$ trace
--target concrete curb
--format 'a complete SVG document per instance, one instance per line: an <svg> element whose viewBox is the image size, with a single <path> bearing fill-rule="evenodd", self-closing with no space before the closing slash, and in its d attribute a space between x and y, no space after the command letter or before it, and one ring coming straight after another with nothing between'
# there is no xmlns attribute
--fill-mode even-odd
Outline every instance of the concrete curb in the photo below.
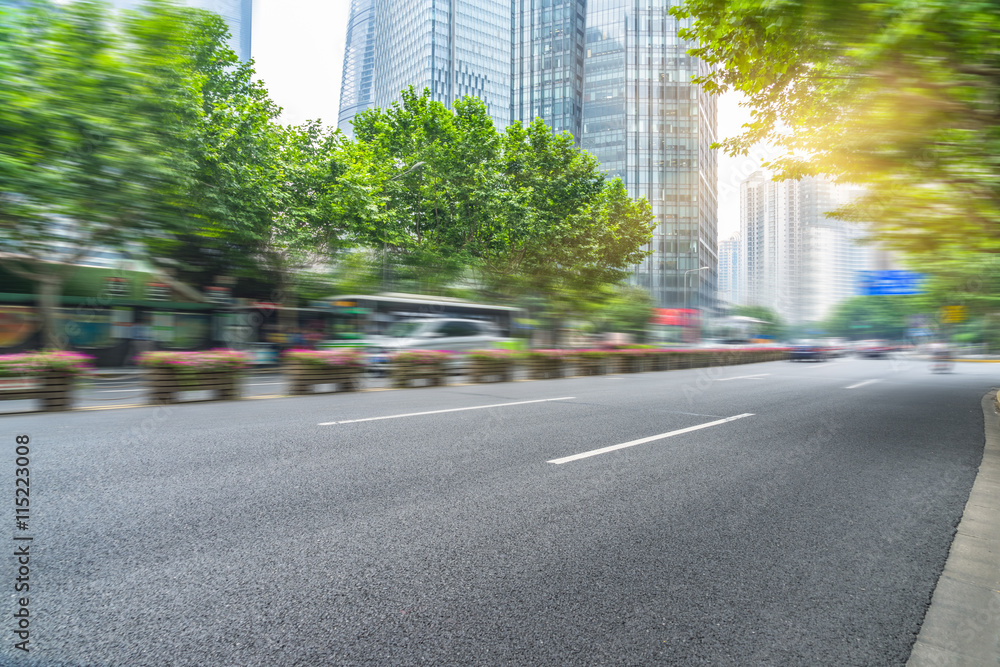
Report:
<svg viewBox="0 0 1000 667"><path fill-rule="evenodd" d="M1000 666L1000 416L996 390L983 397L982 404L985 421L985 444L983 458L948 557L907 664L911 667L967 666L971 667Z"/></svg>

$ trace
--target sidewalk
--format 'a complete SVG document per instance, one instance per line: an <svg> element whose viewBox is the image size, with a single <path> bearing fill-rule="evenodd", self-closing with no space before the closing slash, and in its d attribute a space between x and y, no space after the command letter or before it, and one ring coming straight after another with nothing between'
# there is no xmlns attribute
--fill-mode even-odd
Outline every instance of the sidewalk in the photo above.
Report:
<svg viewBox="0 0 1000 667"><path fill-rule="evenodd" d="M983 458L948 557L908 662L908 667L966 666L971 667L1000 666L1000 415L996 392L991 392L982 401L985 423L985 444Z"/></svg>

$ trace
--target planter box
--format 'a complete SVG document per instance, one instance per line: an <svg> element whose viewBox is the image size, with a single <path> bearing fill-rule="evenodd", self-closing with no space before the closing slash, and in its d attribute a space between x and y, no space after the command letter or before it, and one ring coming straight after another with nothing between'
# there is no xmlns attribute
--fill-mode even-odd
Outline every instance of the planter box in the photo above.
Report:
<svg viewBox="0 0 1000 667"><path fill-rule="evenodd" d="M578 375L586 376L595 375L601 375L606 373L606 359L602 357L591 357L580 355L576 355L575 359Z"/></svg>
<svg viewBox="0 0 1000 667"><path fill-rule="evenodd" d="M565 375L566 364L563 357L555 356L529 355L524 362L531 379L538 379L561 378Z"/></svg>
<svg viewBox="0 0 1000 667"><path fill-rule="evenodd" d="M389 365L389 375L391 379L392 386L399 388L413 386L413 382L423 381L429 386L440 386L447 384L447 370L444 360L431 363L421 363L393 361Z"/></svg>
<svg viewBox="0 0 1000 667"><path fill-rule="evenodd" d="M496 382L507 382L513 380L513 372L514 368L512 359L500 358L492 359L470 359L466 361L469 381L473 383Z"/></svg>
<svg viewBox="0 0 1000 667"><path fill-rule="evenodd" d="M147 370L150 392L149 400L153 403L171 403L176 401L176 394L188 391L213 391L216 400L234 400L240 397L239 381L242 374L240 370L220 370L185 372L180 372L172 368L152 367Z"/></svg>
<svg viewBox="0 0 1000 667"><path fill-rule="evenodd" d="M62 411L69 410L72 404L72 394L74 383L74 375L52 371L25 378L0 378L0 400L39 400L42 411Z"/></svg>
<svg viewBox="0 0 1000 667"><path fill-rule="evenodd" d="M351 366L334 366L314 364L299 362L292 362L286 365L285 371L289 380L289 394L294 395L302 395L313 393L318 385L333 385L332 391L354 391L360 388L361 381L364 371L363 367Z"/></svg>

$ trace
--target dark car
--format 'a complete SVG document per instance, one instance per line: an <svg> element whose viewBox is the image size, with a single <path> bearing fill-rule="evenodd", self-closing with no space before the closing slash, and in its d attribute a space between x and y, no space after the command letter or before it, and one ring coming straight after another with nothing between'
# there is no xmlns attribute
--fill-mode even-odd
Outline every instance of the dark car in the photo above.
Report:
<svg viewBox="0 0 1000 667"><path fill-rule="evenodd" d="M858 356L865 358L883 358L889 355L894 349L890 344L883 340L867 340L859 342L855 348Z"/></svg>
<svg viewBox="0 0 1000 667"><path fill-rule="evenodd" d="M790 345L789 356L790 360L795 361L807 360L816 361L826 361L827 357L827 351L824 346L814 341L800 341Z"/></svg>

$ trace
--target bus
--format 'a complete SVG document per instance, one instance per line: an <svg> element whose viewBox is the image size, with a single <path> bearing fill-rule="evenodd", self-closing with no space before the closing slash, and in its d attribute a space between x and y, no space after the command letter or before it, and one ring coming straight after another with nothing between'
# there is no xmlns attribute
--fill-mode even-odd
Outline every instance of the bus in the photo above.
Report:
<svg viewBox="0 0 1000 667"><path fill-rule="evenodd" d="M458 318L484 321L492 323L504 337L515 337L525 328L526 314L522 308L474 303L457 298L396 293L383 293L376 295L337 295L310 303L311 308L324 311L332 316L328 319L326 345L341 345L362 344L361 340L371 336L384 335L392 324L403 320L430 318Z"/></svg>

